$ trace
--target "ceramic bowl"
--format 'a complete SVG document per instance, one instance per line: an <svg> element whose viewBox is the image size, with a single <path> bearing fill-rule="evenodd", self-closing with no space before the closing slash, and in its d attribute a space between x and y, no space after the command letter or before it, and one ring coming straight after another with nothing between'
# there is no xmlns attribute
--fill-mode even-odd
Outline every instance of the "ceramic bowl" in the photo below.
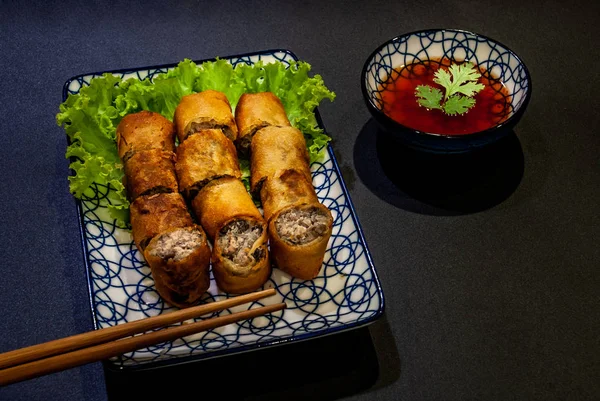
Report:
<svg viewBox="0 0 600 401"><path fill-rule="evenodd" d="M520 57L506 46L494 40L479 34L462 30L450 29L431 29L401 35L390 40L377 47L367 59L362 70L361 79L362 92L366 105L373 117L385 132L403 144L422 150L438 152L467 152L494 143L511 132L523 115L530 101L532 89L529 71ZM384 112L389 106L382 95L382 86L393 72L398 71L404 66L425 60L438 60L447 59L454 64L468 61L481 68L483 77L489 74L503 83L508 93L508 106L505 117L490 128L461 135L438 134L414 129L395 121Z"/></svg>

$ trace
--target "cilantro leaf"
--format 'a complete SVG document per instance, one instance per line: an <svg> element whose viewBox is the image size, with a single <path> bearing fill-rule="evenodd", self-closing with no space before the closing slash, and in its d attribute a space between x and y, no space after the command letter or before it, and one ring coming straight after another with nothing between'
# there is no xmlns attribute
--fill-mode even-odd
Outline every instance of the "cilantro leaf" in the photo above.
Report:
<svg viewBox="0 0 600 401"><path fill-rule="evenodd" d="M448 93L453 90L453 83L451 77L451 75L445 70L440 68L434 75L434 82L440 84L438 85L442 85L445 89L444 99L447 99L449 97Z"/></svg>
<svg viewBox="0 0 600 401"><path fill-rule="evenodd" d="M430 109L442 109L446 114L451 115L462 114L466 112L475 105L475 100L473 96L483 89L484 85L476 82L481 76L473 64L468 62L463 64L453 64L447 70L439 68L434 75L434 82L442 86L445 90L443 94L439 89L428 86L421 85L416 88L415 94L419 104ZM442 105L442 97L444 101Z"/></svg>
<svg viewBox="0 0 600 401"><path fill-rule="evenodd" d="M443 109L446 114L451 115L462 114L466 112L475 105L475 99L470 97L463 96L456 94L451 96L444 102Z"/></svg>
<svg viewBox="0 0 600 401"><path fill-rule="evenodd" d="M460 93L466 95L464 96L472 97L484 88L484 85L482 84L470 82L462 85L457 88L456 93Z"/></svg>
<svg viewBox="0 0 600 401"><path fill-rule="evenodd" d="M471 96L483 89L484 85L475 83L481 76L479 73L471 63L466 63L461 65L454 64L449 67L449 73L443 69L439 69L435 74L434 82L435 82L443 86L446 90L444 97L446 99L456 93L461 93L467 96Z"/></svg>
<svg viewBox="0 0 600 401"><path fill-rule="evenodd" d="M420 105L429 109L442 109L441 102L443 95L439 89L424 85L418 85L416 89L415 95L417 96L417 100Z"/></svg>

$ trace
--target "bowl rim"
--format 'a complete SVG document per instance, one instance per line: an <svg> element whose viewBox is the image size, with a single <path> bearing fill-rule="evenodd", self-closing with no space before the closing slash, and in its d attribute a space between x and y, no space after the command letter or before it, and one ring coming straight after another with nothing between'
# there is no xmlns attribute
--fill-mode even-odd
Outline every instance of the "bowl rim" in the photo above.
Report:
<svg viewBox="0 0 600 401"><path fill-rule="evenodd" d="M375 48L366 59L361 72L361 88L364 99L370 111L393 126L401 130L407 130L426 137L435 137L447 140L474 139L480 138L488 135L493 132L503 129L521 118L530 101L533 87L531 76L526 64L520 56L510 48L497 40L475 32L461 29L447 28L430 28L413 31L396 36L384 42ZM523 67L528 83L528 88L521 106L507 119L503 122L499 124L482 131L476 131L471 133L461 134L442 134L418 130L402 124L394 120L374 105L369 95L366 86L366 78L368 66L373 57L378 53L386 46L393 42L397 41L401 38L430 32L451 32L464 33L485 39L503 47L515 57Z"/></svg>

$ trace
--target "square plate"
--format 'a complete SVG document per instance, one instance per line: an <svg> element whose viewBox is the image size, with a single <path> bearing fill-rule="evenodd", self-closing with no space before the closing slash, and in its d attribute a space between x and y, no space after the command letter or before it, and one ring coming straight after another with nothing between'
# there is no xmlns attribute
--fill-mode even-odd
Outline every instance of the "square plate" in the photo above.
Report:
<svg viewBox="0 0 600 401"><path fill-rule="evenodd" d="M113 368L138 369L214 357L313 338L363 326L376 320L384 311L384 296L357 218L330 144L324 159L311 165L313 181L319 200L331 210L334 220L333 231L319 276L315 280L305 281L295 279L275 268L269 280L263 288L275 288L278 294L267 299L223 311L221 315L284 301L288 305L286 310L142 349L111 359L107 365ZM175 310L163 302L156 292L149 268L135 246L130 232L116 226L105 205L108 188L94 185L94 196L84 198L78 202L83 249L85 254L90 298L95 328L99 329ZM221 58L233 64L280 61L287 64L298 59L292 52L285 50L270 50ZM107 72L123 78L149 79L178 65L173 64ZM93 78L100 76L103 72L75 76L66 82L63 91L63 101L70 94L75 94ZM230 297L217 288L211 271L211 285L202 302L218 301ZM324 128L317 110L315 111L320 128ZM213 59L195 61L199 64Z"/></svg>

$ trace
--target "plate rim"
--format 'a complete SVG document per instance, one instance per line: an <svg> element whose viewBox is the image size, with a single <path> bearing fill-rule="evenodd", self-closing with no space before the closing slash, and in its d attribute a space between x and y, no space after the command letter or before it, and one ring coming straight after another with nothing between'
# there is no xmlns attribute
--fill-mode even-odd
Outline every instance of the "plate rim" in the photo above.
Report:
<svg viewBox="0 0 600 401"><path fill-rule="evenodd" d="M385 296L374 263L352 200L333 150L331 143L327 143L327 150L334 169L338 176L343 195L345 196L350 210L350 215L355 225L358 236L363 245L367 264L371 272L380 301L379 307L374 315L362 320L313 332L307 332L297 336L292 335L284 338L271 340L260 343L253 343L238 347L230 348L197 354L171 358L134 365L117 365L109 360L103 361L103 365L112 371L137 371L162 368L168 366L201 361L241 353L305 341L342 332L356 329L370 325L382 316L385 311ZM84 211L81 199L74 198L76 202L81 242L83 252L89 303L94 331L99 329L93 299L94 295L91 267L89 261L89 251L86 245ZM68 88L72 82L85 76L94 75L124 73L155 69L172 68L178 66L179 62L147 66L102 71L79 74L68 79L63 86L63 103L68 98L69 94ZM263 50L196 60L191 60L196 64L219 59L229 59L273 54L279 52L287 54L295 61L300 61L295 53L287 49L275 48ZM314 111L318 126L327 133L317 106ZM67 134L67 141L70 145L70 141ZM69 168L71 176L73 171ZM69 158L71 162L73 157Z"/></svg>

